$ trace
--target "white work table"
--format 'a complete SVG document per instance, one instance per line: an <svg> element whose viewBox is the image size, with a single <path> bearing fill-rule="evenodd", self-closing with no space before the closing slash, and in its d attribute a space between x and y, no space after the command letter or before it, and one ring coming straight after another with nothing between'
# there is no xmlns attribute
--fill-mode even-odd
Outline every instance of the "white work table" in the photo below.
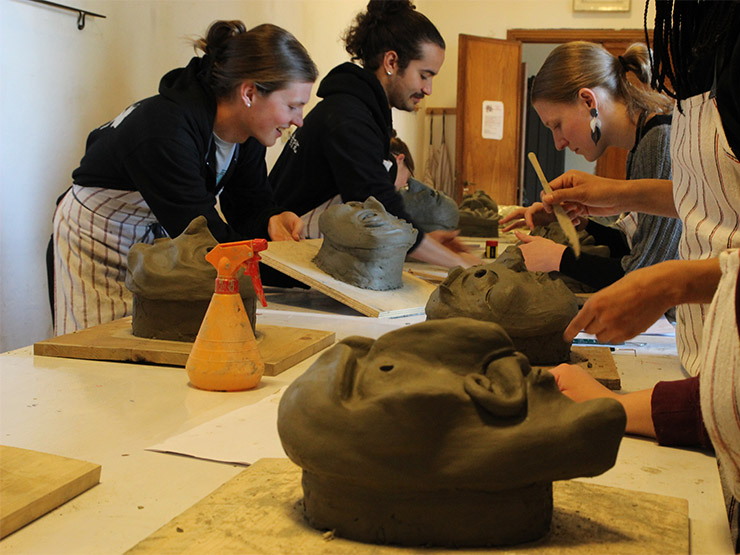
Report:
<svg viewBox="0 0 740 555"><path fill-rule="evenodd" d="M206 392L190 387L184 368L33 356L31 346L0 355L0 444L40 451L93 462L103 466L100 484L0 541L0 553L122 553L242 471L243 466L145 450L152 445L271 395L305 371L318 354L275 377L264 377L257 390L235 393ZM653 441L628 436L622 442L616 467L589 482L688 499L689 505L691 553L732 553L715 458L699 451L660 447ZM264 310L258 320L263 323L337 331L337 341L349 335L376 336L420 319L381 320L362 317L329 299L323 300L306 292L297 291L271 297L275 301L289 304L291 298L314 299L299 310ZM684 378L676 357L673 337L636 338L648 346L614 352L624 391L646 388L659 380Z"/></svg>

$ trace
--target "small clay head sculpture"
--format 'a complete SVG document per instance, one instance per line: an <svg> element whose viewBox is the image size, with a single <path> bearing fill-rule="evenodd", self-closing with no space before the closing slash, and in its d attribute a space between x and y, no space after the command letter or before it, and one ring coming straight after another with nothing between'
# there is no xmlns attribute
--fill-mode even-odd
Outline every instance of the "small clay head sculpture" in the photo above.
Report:
<svg viewBox="0 0 740 555"><path fill-rule="evenodd" d="M457 205L453 199L447 195L434 189L415 179L409 177L407 187L399 190L403 199L405 208L417 228L426 233L437 230L452 230L457 229L459 218L459 213Z"/></svg>
<svg viewBox="0 0 740 555"><path fill-rule="evenodd" d="M128 254L128 269L125 282L127 287L134 295L132 325L134 336L184 341L194 341L214 291L217 271L204 257L218 243L207 227L207 219L203 216L197 216L182 233L174 239L166 238L157 239L152 245L141 243L133 245ZM256 316L256 295L250 277L240 276L239 290L254 332Z"/></svg>
<svg viewBox="0 0 740 555"><path fill-rule="evenodd" d="M428 319L450 318L459 316L495 322L504 328L520 351L524 353L532 364L555 364L568 361L570 357L570 344L564 341L562 334L578 310L576 297L561 281L553 279L544 272L516 272L496 262L464 269L457 267L451 270L446 278L431 295L425 308Z"/></svg>
<svg viewBox="0 0 740 555"><path fill-rule="evenodd" d="M560 393L551 373L531 368L499 325L465 318L422 322L387 333L378 339L351 336L332 347L286 389L279 406L278 431L287 456L303 469L303 514L314 528L334 530L337 536L368 542L412 545L477 546L512 544L535 540L548 532L552 514L552 481L599 474L613 466L627 418L620 404L610 398L575 403Z"/></svg>
<svg viewBox="0 0 740 555"><path fill-rule="evenodd" d="M474 191L476 192L464 196L459 207L459 227L463 236L482 237L498 237L498 225L501 218L498 211L498 205L488 194L483 191Z"/></svg>
<svg viewBox="0 0 740 555"><path fill-rule="evenodd" d="M364 289L383 290L402 288L403 263L407 252L415 242L417 232L411 225L387 212L382 204L373 197L369 197L365 202L350 202L332 206L322 213L319 219L319 228L324 237L322 245L314 260L315 264L326 273L339 280Z"/></svg>

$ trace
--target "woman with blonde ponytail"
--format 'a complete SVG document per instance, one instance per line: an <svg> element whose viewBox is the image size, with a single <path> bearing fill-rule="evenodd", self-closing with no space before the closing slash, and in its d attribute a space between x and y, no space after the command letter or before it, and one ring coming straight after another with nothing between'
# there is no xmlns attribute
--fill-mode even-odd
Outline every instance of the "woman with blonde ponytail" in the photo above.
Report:
<svg viewBox="0 0 740 555"><path fill-rule="evenodd" d="M672 100L648 88L651 78L649 52L644 44L634 43L621 56L614 56L601 45L582 41L561 44L548 57L535 78L531 93L532 103L542 121L552 132L556 149L568 148L590 161L598 159L608 147L619 147L629 150L626 169L627 179L671 179L670 141ZM677 257L682 224L678 219L633 212L628 212L618 220L616 229L587 220L581 224L599 243L610 248L610 257L605 257L583 253L577 260L572 249L544 238L518 234L526 265L531 271L559 271L596 289L604 288L631 271ZM524 222L516 221L506 229L517 227L525 222L531 227L553 220L553 215L545 211L541 203L535 203L532 207L515 212L503 219L502 224L523 218Z"/></svg>
<svg viewBox="0 0 740 555"><path fill-rule="evenodd" d="M133 297L124 284L129 247L138 242L152 242L156 237L180 235L197 216L205 216L209 230L219 243L261 237L276 240L299 239L303 222L293 213L280 210L275 203L267 179L264 148L274 144L285 128L302 125L302 111L319 72L303 46L286 30L266 23L248 30L241 21L217 21L193 45L205 55L192 58L186 67L172 70L161 79L158 94L130 105L119 116L90 133L80 166L73 172L74 184L58 203L53 222L55 332L60 335L129 315Z"/></svg>

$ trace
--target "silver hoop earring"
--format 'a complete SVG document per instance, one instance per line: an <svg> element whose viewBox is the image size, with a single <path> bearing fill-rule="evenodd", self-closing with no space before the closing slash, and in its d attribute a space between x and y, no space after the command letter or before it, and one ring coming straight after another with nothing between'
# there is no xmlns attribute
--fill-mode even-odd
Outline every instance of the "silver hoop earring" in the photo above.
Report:
<svg viewBox="0 0 740 555"><path fill-rule="evenodd" d="M594 143L594 144L598 144L601 137L601 122L598 116L598 111L595 107L590 110L590 114L592 117L590 123L591 133L591 137Z"/></svg>

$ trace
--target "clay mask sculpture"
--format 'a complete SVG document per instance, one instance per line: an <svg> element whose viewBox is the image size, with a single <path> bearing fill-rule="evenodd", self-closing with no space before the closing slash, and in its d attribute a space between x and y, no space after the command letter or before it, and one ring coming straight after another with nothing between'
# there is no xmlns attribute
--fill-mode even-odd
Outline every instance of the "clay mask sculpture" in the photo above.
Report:
<svg viewBox="0 0 740 555"><path fill-rule="evenodd" d="M417 232L411 225L387 212L382 204L373 197L369 197L365 202L351 202L332 206L320 215L319 228L324 237L322 245L313 261L323 271L337 279L361 288L376 290L388 290L402 287L403 263L407 252L415 241Z"/></svg>
<svg viewBox="0 0 740 555"><path fill-rule="evenodd" d="M460 316L498 323L505 329L519 350L529 358L530 363L537 365L556 364L570 360L570 344L562 339L563 332L578 310L576 297L561 281L550 278L545 272L516 272L497 262L464 269L458 267L451 270L446 278L431 295L425 308L428 319L439 319Z"/></svg>
<svg viewBox="0 0 740 555"><path fill-rule="evenodd" d="M164 238L155 240L153 245L138 243L131 248L128 255L128 270L125 283L134 296L132 326L134 336L185 341L194 341L213 293L217 273L215 268L205 260L205 255L218 243L208 229L206 217L200 216L192 221L183 233L174 239ZM255 325L256 295L250 279L242 276L239 285L241 295L254 332Z"/></svg>
<svg viewBox="0 0 740 555"><path fill-rule="evenodd" d="M599 474L613 466L627 418L619 402L608 398L576 403L561 394L550 372L532 369L499 325L465 318L423 322L393 331L375 340L362 337L348 337L325 352L314 365L286 389L279 406L278 429L286 454L303 469L303 513L313 528L334 530L337 536L367 542L409 545L476 546L512 544L535 540L548 532L552 514L552 481Z"/></svg>
<svg viewBox="0 0 740 555"><path fill-rule="evenodd" d="M409 215L417 228L426 233L437 230L452 230L457 229L459 218L458 208L454 200L445 194L438 191L413 178L409 178L407 187L399 191L404 201L404 206Z"/></svg>
<svg viewBox="0 0 740 555"><path fill-rule="evenodd" d="M483 191L474 191L476 192L464 196L459 207L459 227L463 236L482 237L498 237L498 226L500 218L497 204L488 194Z"/></svg>

